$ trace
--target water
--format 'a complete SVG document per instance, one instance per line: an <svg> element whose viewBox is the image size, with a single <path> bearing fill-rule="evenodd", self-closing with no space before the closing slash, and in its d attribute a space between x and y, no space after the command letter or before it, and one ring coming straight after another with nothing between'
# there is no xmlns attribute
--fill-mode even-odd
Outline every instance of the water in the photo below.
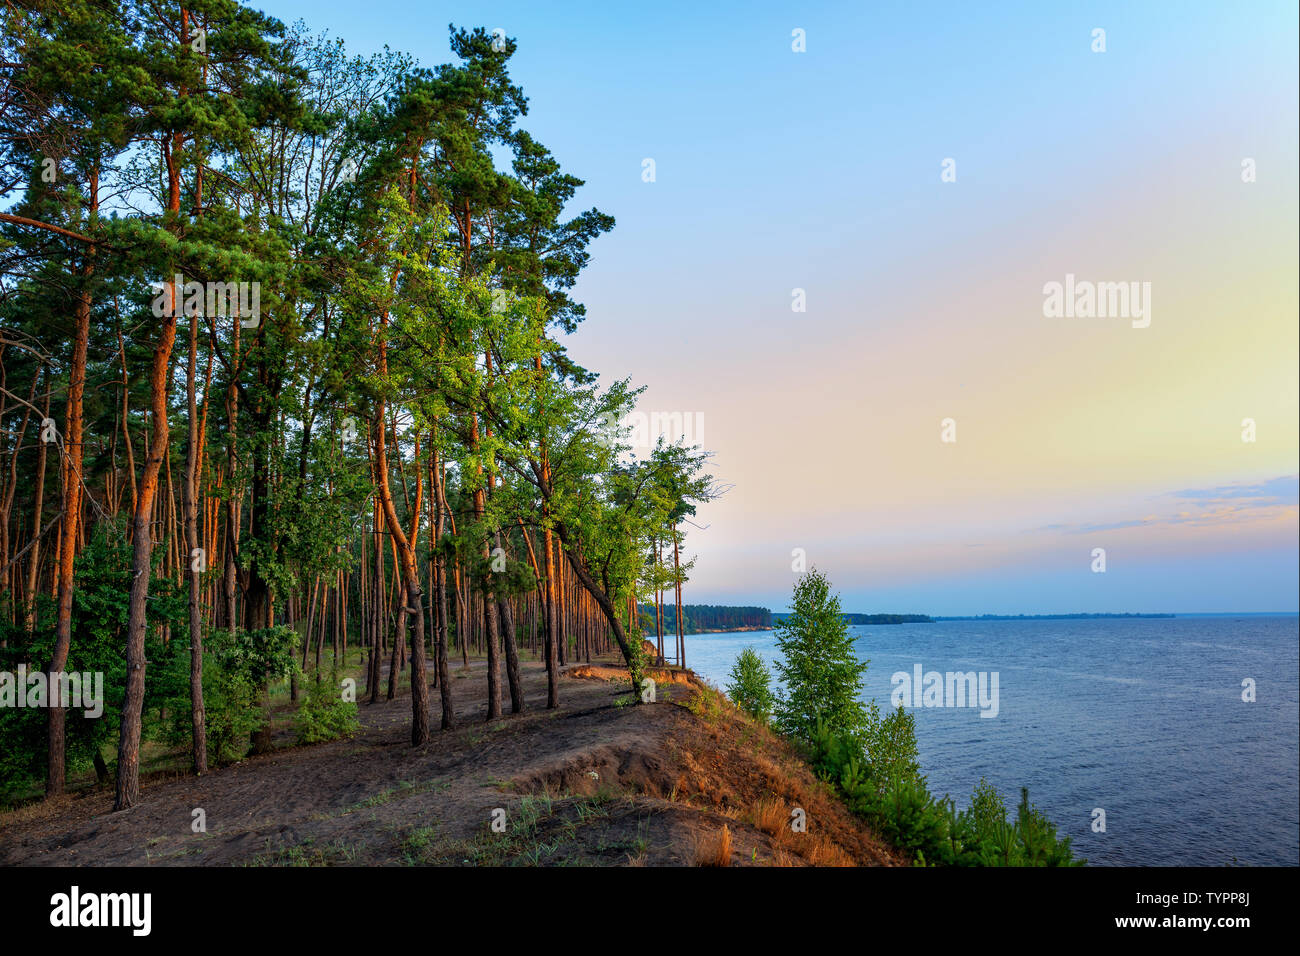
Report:
<svg viewBox="0 0 1300 956"><path fill-rule="evenodd" d="M1021 786L1029 786L1030 798L1072 841L1076 854L1101 865L1300 865L1300 799L1297 761L1300 618L1272 617L965 622L850 627L860 659L870 659L863 696L889 707L892 676L921 664L925 671L999 672L999 714L982 719L978 708L931 707L914 709L920 762L934 794L951 794L962 808L982 775L997 787L1013 809ZM739 651L750 645L769 663L779 655L772 631L687 636L686 664L721 687ZM1094 807L1106 810L1106 832L1092 832ZM1242 702L1244 678L1256 681L1256 703Z"/></svg>

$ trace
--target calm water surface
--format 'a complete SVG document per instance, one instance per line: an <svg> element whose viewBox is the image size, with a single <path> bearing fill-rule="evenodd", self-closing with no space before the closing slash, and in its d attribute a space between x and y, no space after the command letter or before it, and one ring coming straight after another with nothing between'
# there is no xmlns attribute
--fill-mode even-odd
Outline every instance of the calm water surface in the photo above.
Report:
<svg viewBox="0 0 1300 956"><path fill-rule="evenodd" d="M1116 865L1300 865L1300 797L1298 759L1300 618L1272 617L965 622L851 627L859 657L870 661L864 695L888 708L892 675L921 665L926 672L998 672L999 714L981 719L978 707L915 708L919 756L933 792L951 794L963 807L981 775L995 785L1013 808L1021 786L1090 863ZM687 636L686 664L720 687L741 648L752 645L769 664L778 654L772 631ZM1106 833L1091 832L1092 811L1106 810ZM1256 703L1242 702L1243 679L1255 680Z"/></svg>

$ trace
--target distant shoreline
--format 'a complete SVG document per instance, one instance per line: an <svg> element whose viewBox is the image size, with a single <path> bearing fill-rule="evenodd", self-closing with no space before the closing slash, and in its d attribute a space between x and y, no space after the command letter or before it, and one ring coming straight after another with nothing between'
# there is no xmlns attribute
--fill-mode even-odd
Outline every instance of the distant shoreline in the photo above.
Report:
<svg viewBox="0 0 1300 956"><path fill-rule="evenodd" d="M949 622L980 622L1079 620L1162 620L1181 618L1284 617L1296 617L1298 612L1284 611L1280 612L1219 612L1133 613L1128 612L1037 614L928 615L914 614L869 614L846 612L841 616L849 626L884 626L900 624L919 624ZM685 634L719 634L753 632L774 630L788 616L788 612L773 612L771 623L716 627L688 627Z"/></svg>
<svg viewBox="0 0 1300 956"><path fill-rule="evenodd" d="M934 616L934 621L970 621L1045 620L1080 620L1103 619L1170 619L1178 616L1172 613L1068 613L1070 614L1000 615L991 614L958 616Z"/></svg>

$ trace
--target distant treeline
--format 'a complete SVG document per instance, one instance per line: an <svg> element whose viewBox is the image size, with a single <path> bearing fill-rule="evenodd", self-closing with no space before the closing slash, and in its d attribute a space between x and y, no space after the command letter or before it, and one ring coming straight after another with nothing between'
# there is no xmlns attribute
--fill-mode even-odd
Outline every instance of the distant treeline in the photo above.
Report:
<svg viewBox="0 0 1300 956"><path fill-rule="evenodd" d="M1070 613L1072 614L1012 615L1001 615L987 614L975 616L945 616L935 617L936 621L968 621L1037 620L1070 620L1093 619L1163 619L1176 617L1171 613Z"/></svg>
<svg viewBox="0 0 1300 956"><path fill-rule="evenodd" d="M771 628L773 616L769 608L746 606L685 605L683 615L686 634L706 630L722 630L746 627L761 628ZM665 616L664 627L665 633L673 633L676 627L676 606L666 604L662 610ZM653 631L654 605L640 605L643 620L648 616Z"/></svg>
<svg viewBox="0 0 1300 956"><path fill-rule="evenodd" d="M848 625L885 625L915 623L933 623L934 619L929 616L920 614L879 614L845 613L841 615ZM774 622L779 623L789 615L785 611L773 615Z"/></svg>
<svg viewBox="0 0 1300 956"><path fill-rule="evenodd" d="M789 616L786 612L773 613L768 608L748 606L684 605L685 633L697 633L703 631L755 628L762 629L771 628ZM915 623L933 623L935 619L923 614L877 614L845 613L841 616L848 625L881 625ZM639 605L643 628L648 633L654 633L654 604ZM676 626L676 608L672 605L664 605L664 633L673 633Z"/></svg>

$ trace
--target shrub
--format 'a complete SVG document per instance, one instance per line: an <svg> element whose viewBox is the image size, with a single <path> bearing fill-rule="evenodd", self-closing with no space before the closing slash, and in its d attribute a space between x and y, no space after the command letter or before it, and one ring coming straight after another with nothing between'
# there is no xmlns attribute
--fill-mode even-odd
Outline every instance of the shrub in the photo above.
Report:
<svg viewBox="0 0 1300 956"><path fill-rule="evenodd" d="M207 748L210 762L216 766L240 760L248 753L251 735L262 726L264 716L258 701L258 687L245 675L221 665L215 657L205 655L202 674ZM190 697L176 697L171 703L171 721L166 738L168 743L189 748L192 740L192 722ZM226 632L212 632L209 641L220 641Z"/></svg>
<svg viewBox="0 0 1300 956"><path fill-rule="evenodd" d="M628 640L629 646L628 663L629 675L635 699L634 703L640 703L644 688L647 659L645 648L639 632L630 635Z"/></svg>
<svg viewBox="0 0 1300 956"><path fill-rule="evenodd" d="M946 801L935 800L922 780L901 774L888 779L880 791L873 821L878 832L896 848L919 855L922 861L939 856L942 862L944 846L948 836L948 818Z"/></svg>
<svg viewBox="0 0 1300 956"><path fill-rule="evenodd" d="M264 729L271 718L266 711L265 688L268 682L286 677L297 669L292 650L296 632L284 626L252 631L215 630L206 635L203 667L203 685L206 735L210 760L218 765L242 759L249 751L252 735ZM187 681L170 702L171 722L166 738L170 744L189 746L192 739L191 705Z"/></svg>
<svg viewBox="0 0 1300 956"><path fill-rule="evenodd" d="M72 636L65 671L102 675L102 713L97 717L86 717L84 707L67 710L65 763L70 780L93 767L102 781L110 773L101 753L117 743L126 678L124 654L131 575L131 548L120 526L106 522L97 524L75 560L75 590L71 624ZM142 717L144 737L154 737L159 731L158 713L179 687L188 687L188 649L185 601L174 582L164 576L151 582L146 639L147 676ZM39 790L47 769L47 710L0 707L0 802L18 799ZM38 595L33 630L6 621L0 626L0 649L0 671L15 673L20 664L30 672L48 667L53 653L56 606L47 594ZM155 572L165 550L159 547L155 555ZM162 641L164 627L170 628L171 641Z"/></svg>
<svg viewBox="0 0 1300 956"><path fill-rule="evenodd" d="M951 798L935 799L920 768L913 715L900 706L882 718L875 702L863 703L859 698L866 662L857 662L837 598L830 595L829 581L813 568L795 587L793 611L777 630L777 642L786 657L775 665L787 688L775 701L776 726L787 736L806 745L809 761L817 775L837 788L851 811L865 819L883 838L922 865L977 866L1059 866L1084 864L1072 856L1069 838L1059 838L1055 826L1029 802L1024 788L1014 824L1008 822L1006 805L997 790L981 778L967 809L958 813ZM739 658L731 674L736 685L729 689L739 705L742 666Z"/></svg>
<svg viewBox="0 0 1300 956"><path fill-rule="evenodd" d="M295 731L298 743L309 744L352 736L359 728L356 703L343 699L336 673L331 672L330 681L312 681L295 717Z"/></svg>
<svg viewBox="0 0 1300 956"><path fill-rule="evenodd" d="M968 812L977 830L991 826L994 822L1006 822L1006 806L1001 796L996 789L982 777L974 790Z"/></svg>
<svg viewBox="0 0 1300 956"><path fill-rule="evenodd" d="M1069 837L1058 839L1056 827L1028 801L1028 789L1021 787L1021 801L1018 807L1016 829L1019 835L1025 865L1036 866L1060 866L1076 864L1071 850Z"/></svg>
<svg viewBox="0 0 1300 956"><path fill-rule="evenodd" d="M896 777L925 783L920 770L919 759L915 735L915 716L899 707L882 719L873 701L865 734L865 744L873 774L882 781L890 780Z"/></svg>
<svg viewBox="0 0 1300 956"><path fill-rule="evenodd" d="M765 722L772 712L774 697L770 689L770 673L757 653L750 647L745 647L737 658L730 672L731 683L726 688L726 692L737 707L752 717Z"/></svg>
<svg viewBox="0 0 1300 956"><path fill-rule="evenodd" d="M693 715L709 723L716 723L721 716L726 710L725 700L719 691L705 682L701 682L701 686L685 701L685 705Z"/></svg>
<svg viewBox="0 0 1300 956"><path fill-rule="evenodd" d="M871 721L862 737L832 730L823 720L815 723L811 744L811 763L818 775L836 786L851 811L865 819L887 842L913 856L918 864L956 866L1068 866L1087 862L1073 858L1069 838L1058 838L1056 828L1029 801L1024 789L1014 824L1008 821L1005 801L983 778L975 788L969 807L959 813L949 797L937 799L931 794L917 762L913 719L900 708L884 719Z"/></svg>

